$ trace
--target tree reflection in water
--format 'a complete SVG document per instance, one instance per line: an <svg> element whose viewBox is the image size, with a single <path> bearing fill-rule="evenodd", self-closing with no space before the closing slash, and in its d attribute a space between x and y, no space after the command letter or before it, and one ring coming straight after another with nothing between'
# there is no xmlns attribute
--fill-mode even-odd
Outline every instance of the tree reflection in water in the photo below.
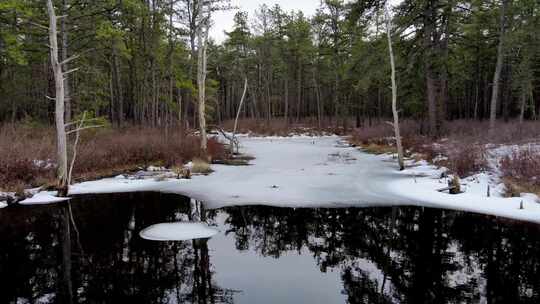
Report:
<svg viewBox="0 0 540 304"><path fill-rule="evenodd" d="M239 249L254 248L263 256L279 257L285 251L307 248L312 252L321 271L325 272L329 268L340 268L344 289L350 303L477 303L483 301L487 303L538 303L540 295L539 261L540 257L540 228L536 225L520 222L512 222L480 215L417 207L322 209L285 209L258 206L256 207L226 208L228 232L236 234L236 244Z"/></svg>
<svg viewBox="0 0 540 304"><path fill-rule="evenodd" d="M302 254L322 271L337 270L340 274L343 288L335 293L345 292L348 303L527 303L538 303L540 295L539 261L540 257L540 230L538 226L520 222L511 222L479 215L416 207L317 209L297 209L256 206L250 207L231 207L208 212L187 198L171 195L141 193L135 194L89 196L72 200L70 213L67 205L25 207L19 206L0 210L0 303L33 303L46 300L64 303L233 303L236 291L219 287L215 279L212 255L220 253L220 248L209 249L207 240L176 242L152 242L141 239L137 232L150 225L162 222L186 221L194 217L193 206L197 208L201 218L219 225L222 232L234 238L234 247L239 251L252 250L262 257L278 259L287 252Z"/></svg>

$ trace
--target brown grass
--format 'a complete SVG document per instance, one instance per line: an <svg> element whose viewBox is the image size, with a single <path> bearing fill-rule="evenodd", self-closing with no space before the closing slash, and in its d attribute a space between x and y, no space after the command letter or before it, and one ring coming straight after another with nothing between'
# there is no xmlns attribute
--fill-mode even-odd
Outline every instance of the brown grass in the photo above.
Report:
<svg viewBox="0 0 540 304"><path fill-rule="evenodd" d="M77 159L73 173L75 181L85 180L114 175L152 165L157 165L169 167L178 166L187 162L195 157L201 157L199 147L199 138L190 132L179 130L168 130L148 128L129 127L122 129L106 129L82 134L78 149ZM55 148L54 133L52 129L16 127L9 125L0 126L0 190L12 190L16 188L39 186L53 182L55 174ZM227 155L223 145L210 137L208 144L208 155L204 158L218 159ZM39 166L34 160L42 160L45 165Z"/></svg>
<svg viewBox="0 0 540 304"><path fill-rule="evenodd" d="M494 136L488 136L488 122L459 120L446 123L444 133L438 140L422 134L423 128L422 123L406 120L401 123L401 131L403 139L403 145L407 155L416 154L416 157L432 162L439 155L447 156L447 160L437 162L437 165L446 166L453 172L463 177L471 173L477 172L486 168L485 145L489 143L500 144L519 144L537 140L540 136L540 122L534 121L525 122L521 125L517 122L498 122ZM351 142L365 148L368 152L377 153L395 152L392 126L384 123L380 123L372 126L354 130L351 135ZM525 159L524 163L531 167L537 166L531 159Z"/></svg>
<svg viewBox="0 0 540 304"><path fill-rule="evenodd" d="M534 193L540 195L540 152L538 149L526 148L515 152L501 160L500 167L503 175L503 179L507 188L508 194L512 196L519 196L519 194L525 192Z"/></svg>
<svg viewBox="0 0 540 304"><path fill-rule="evenodd" d="M444 146L443 154L448 157L447 166L451 172L456 173L458 176L463 177L479 172L487 168L486 153L485 145L464 142L460 143L449 143Z"/></svg>
<svg viewBox="0 0 540 304"><path fill-rule="evenodd" d="M386 145L393 144L394 140L394 132L392 126L383 122L381 122L373 125L355 129L351 133L351 141L358 145L367 145L375 143L376 144ZM400 123L400 128L401 134L404 139L419 135L420 128L417 122L409 120L405 120ZM405 145L405 140L403 142Z"/></svg>
<svg viewBox="0 0 540 304"><path fill-rule="evenodd" d="M191 169L192 171L192 173L207 174L213 172L209 163L206 161L202 159L198 158L194 158L192 161L193 164Z"/></svg>
<svg viewBox="0 0 540 304"><path fill-rule="evenodd" d="M382 144L372 143L368 143L370 144L363 144L359 146L361 146L363 151L374 154L396 153L396 150L395 146Z"/></svg>
<svg viewBox="0 0 540 304"><path fill-rule="evenodd" d="M502 178L506 188L506 195L509 197L519 197L523 193L532 193L540 196L540 186L534 184L528 183L525 181L513 178Z"/></svg>
<svg viewBox="0 0 540 304"><path fill-rule="evenodd" d="M269 121L265 119L243 119L239 120L237 128L237 133L250 133L259 136L289 136L297 134L321 135L328 134L343 134L342 129L330 123L329 119L324 119L320 129L315 118L304 118L299 121L291 119L288 124L284 118L276 118ZM230 120L223 123L222 125L225 130L232 131L234 127L234 120Z"/></svg>

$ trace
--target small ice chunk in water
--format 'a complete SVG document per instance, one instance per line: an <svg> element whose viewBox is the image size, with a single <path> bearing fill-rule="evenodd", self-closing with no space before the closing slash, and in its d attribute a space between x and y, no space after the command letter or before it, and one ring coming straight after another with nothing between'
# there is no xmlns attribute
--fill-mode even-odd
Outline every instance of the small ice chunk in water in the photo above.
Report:
<svg viewBox="0 0 540 304"><path fill-rule="evenodd" d="M150 226L142 230L139 234L143 239L158 241L180 241L205 238L209 238L218 233L218 230L210 227L205 223L199 222L178 222L176 223L163 223Z"/></svg>

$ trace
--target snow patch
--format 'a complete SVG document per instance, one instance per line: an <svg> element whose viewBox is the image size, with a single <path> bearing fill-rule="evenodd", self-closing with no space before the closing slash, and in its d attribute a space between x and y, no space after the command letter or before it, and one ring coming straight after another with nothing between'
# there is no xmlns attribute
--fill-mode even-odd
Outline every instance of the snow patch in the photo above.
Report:
<svg viewBox="0 0 540 304"><path fill-rule="evenodd" d="M59 197L55 197L56 193L54 192L38 192L33 196L24 200L19 202L19 204L26 205L30 205L49 204L56 203L68 200L71 198Z"/></svg>
<svg viewBox="0 0 540 304"><path fill-rule="evenodd" d="M33 160L33 164L36 168L49 169L54 168L56 165L52 160L48 159L46 160Z"/></svg>
<svg viewBox="0 0 540 304"><path fill-rule="evenodd" d="M205 238L209 238L217 234L219 231L201 222L179 222L177 223L163 223L150 226L141 231L139 235L144 239L158 241L180 241Z"/></svg>
<svg viewBox="0 0 540 304"><path fill-rule="evenodd" d="M8 205L6 201L0 201L0 209L7 207Z"/></svg>
<svg viewBox="0 0 540 304"><path fill-rule="evenodd" d="M155 172L166 171L167 169L163 167L153 166L152 165L147 168L148 173L149 172Z"/></svg>

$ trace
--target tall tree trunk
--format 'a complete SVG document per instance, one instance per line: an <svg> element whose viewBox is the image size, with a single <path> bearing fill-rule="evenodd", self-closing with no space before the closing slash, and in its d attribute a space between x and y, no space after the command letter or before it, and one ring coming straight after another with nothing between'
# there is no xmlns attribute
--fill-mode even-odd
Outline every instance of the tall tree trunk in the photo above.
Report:
<svg viewBox="0 0 540 304"><path fill-rule="evenodd" d="M427 99L429 132L431 136L436 136L438 132L437 123L437 91L438 91L435 71L433 66L434 46L432 41L435 29L434 19L435 9L433 8L434 4L430 3L426 8L424 19L424 47L428 54L423 56L424 58L424 62L426 86Z"/></svg>
<svg viewBox="0 0 540 304"><path fill-rule="evenodd" d="M285 77L284 83L285 103L285 107L284 112L285 122L287 126L289 123L288 112L289 114L289 84L288 77Z"/></svg>
<svg viewBox="0 0 540 304"><path fill-rule="evenodd" d="M64 16L61 20L62 45L61 52L62 56L62 60L65 61L68 57L68 31L66 21L66 17L68 9L68 0L63 0L63 12ZM64 84L65 106L65 121L70 122L71 120L72 108L71 104L72 98L71 99L69 80L69 75L64 75ZM68 64L64 62L64 70L69 70Z"/></svg>
<svg viewBox="0 0 540 304"><path fill-rule="evenodd" d="M265 82L265 93L267 105L267 124L269 125L271 121L272 117L272 102L271 98L270 85L272 74L272 69L271 64L268 68L268 72L266 73Z"/></svg>
<svg viewBox="0 0 540 304"><path fill-rule="evenodd" d="M157 85L157 80L155 63L153 57L151 60L151 103L152 101L151 108L151 112L152 126L155 127L158 125L158 106Z"/></svg>
<svg viewBox="0 0 540 304"><path fill-rule="evenodd" d="M109 91L110 95L109 106L109 119L113 122L115 122L116 115L115 106L115 96L116 96L114 84L114 68L112 64L111 65L111 73L109 81Z"/></svg>
<svg viewBox="0 0 540 304"><path fill-rule="evenodd" d="M296 123L298 123L300 118L301 107L302 91L302 72L301 65L299 65L297 69L297 103L296 107L297 107L296 119Z"/></svg>
<svg viewBox="0 0 540 304"><path fill-rule="evenodd" d="M437 129L440 135L440 131L444 129L444 124L447 118L447 108L449 103L448 80L448 69L447 65L449 54L449 38L451 34L450 31L452 16L453 1L448 1L444 11L445 18L445 22L443 31L444 35L440 43L440 55L439 55L442 59L442 63L439 69L439 80L438 78L439 86L438 98L437 113Z"/></svg>
<svg viewBox="0 0 540 304"><path fill-rule="evenodd" d="M334 112L334 118L336 121L336 127L340 126L339 125L339 115L341 111L339 103L339 94L338 96L339 88L339 79L338 68L336 65L335 69L336 69L335 73L334 86L333 98Z"/></svg>
<svg viewBox="0 0 540 304"><path fill-rule="evenodd" d="M319 84L317 80L317 78L315 74L315 69L313 69L313 78L315 93L316 102L317 106L317 118L318 128L321 129L322 125L321 119L322 120L321 108L321 104L320 91Z"/></svg>
<svg viewBox="0 0 540 304"><path fill-rule="evenodd" d="M520 107L519 124L521 125L523 124L525 111L526 103L526 91L522 89L520 93Z"/></svg>
<svg viewBox="0 0 540 304"><path fill-rule="evenodd" d="M179 88L177 88L177 92L178 106L178 122L180 123L182 120L182 98L181 89Z"/></svg>
<svg viewBox="0 0 540 304"><path fill-rule="evenodd" d="M64 110L64 100L65 96L64 87L64 75L61 62L59 60L58 52L57 29L57 19L53 5L52 0L47 0L47 7L49 18L49 39L51 63L54 75L55 83L55 119L57 138L57 180L59 192L59 196L66 196L68 191L67 176L68 178L67 137L65 129Z"/></svg>
<svg viewBox="0 0 540 304"><path fill-rule="evenodd" d="M173 31L174 27L173 22L174 6L174 1L170 0L170 5L169 10L170 8L169 23L169 52L168 56L169 62L168 70L169 84L169 101L170 105L174 104L174 81L175 79L173 69L173 54L174 50Z"/></svg>
<svg viewBox="0 0 540 304"><path fill-rule="evenodd" d="M505 26L506 15L508 0L502 0L502 3L500 13L500 27L499 40L497 50L497 57L496 66L493 78L492 95L491 94L490 111L489 134L492 135L495 129L496 116L497 112L497 104L499 93L499 89L501 73L504 59L504 46L505 32L506 24Z"/></svg>
<svg viewBox="0 0 540 304"><path fill-rule="evenodd" d="M198 69L197 73L198 93L198 111L199 129L201 138L200 143L201 152L206 155L207 149L206 120L205 113L205 90L207 70L207 50L208 28L208 20L203 17L201 22L199 23L198 34ZM202 15L202 2L201 0L199 13Z"/></svg>
<svg viewBox="0 0 540 304"><path fill-rule="evenodd" d="M530 104L532 118L533 120L537 120L537 112L536 105L534 97L534 93L532 87L530 87L529 90L529 99L531 103L531 106Z"/></svg>
<svg viewBox="0 0 540 304"><path fill-rule="evenodd" d="M397 87L395 78L395 64L393 50L392 46L391 31L391 22L390 15L388 7L386 8L387 28L387 35L389 54L391 66L392 99L393 125L396 139L396 143L398 158L398 163L400 170L404 170L404 166L403 151L400 133L399 123L399 119L397 107Z"/></svg>
<svg viewBox="0 0 540 304"><path fill-rule="evenodd" d="M113 75L114 77L115 91L117 108L115 108L115 112L116 116L114 117L116 122L118 126L122 126L124 118L124 109L123 93L121 77L120 66L118 60L118 56L115 44L113 41L112 52Z"/></svg>

